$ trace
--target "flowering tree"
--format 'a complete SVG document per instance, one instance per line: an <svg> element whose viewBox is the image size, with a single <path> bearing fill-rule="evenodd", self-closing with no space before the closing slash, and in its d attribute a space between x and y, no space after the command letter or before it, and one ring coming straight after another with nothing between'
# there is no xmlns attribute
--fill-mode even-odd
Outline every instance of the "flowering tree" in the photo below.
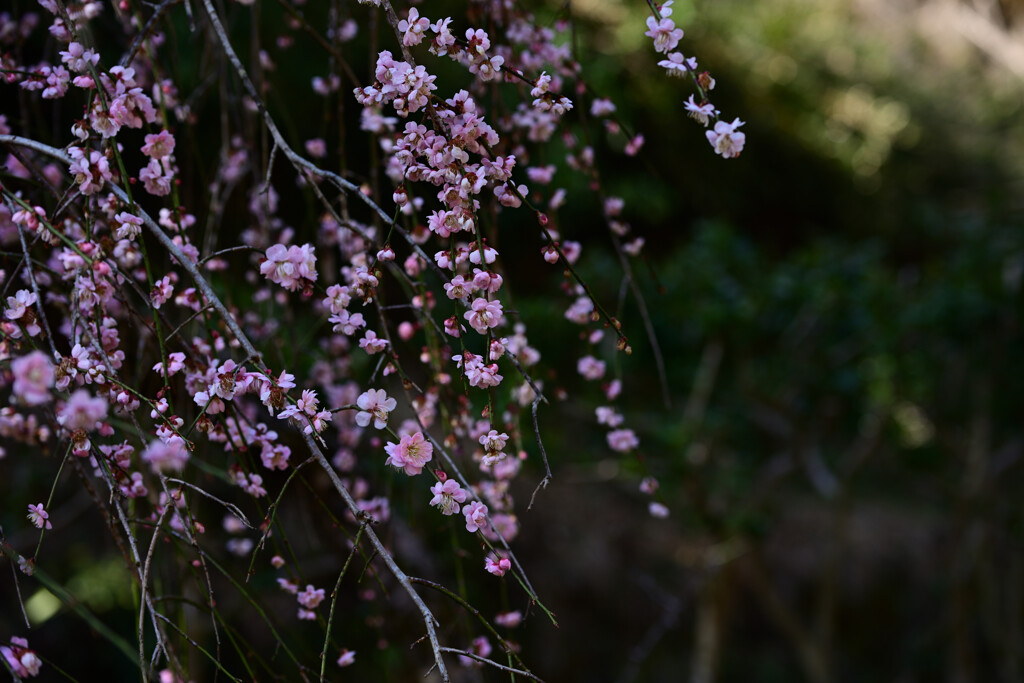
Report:
<svg viewBox="0 0 1024 683"><path fill-rule="evenodd" d="M0 14L4 100L0 140L8 154L0 186L0 240L4 245L1 371L7 405L0 416L6 468L28 468L49 483L27 506L27 523L39 529L33 548L12 540L24 531L3 528L3 552L22 571L58 594L51 541L67 523L60 504L80 491L100 513L132 579L135 644L107 628L108 641L133 660L143 679L182 680L215 669L230 680L261 675L323 679L330 667L352 665L357 657L341 626L361 600L378 616L417 613L420 642L410 658L447 681L453 661L539 680L508 632L528 616L557 623L513 549L521 513L537 504L555 473L544 447L544 412L552 409L541 378L563 368L545 367L509 294L523 265L502 260L498 236L510 228L534 243L535 260L563 268L564 326L584 329L575 372L601 386L596 417L613 452L634 453L641 443L616 406L628 379L608 369L616 354L632 352L623 326L575 270L581 244L561 237L559 208L577 198L556 187L555 176L580 173L597 193L627 284L644 239L631 234L625 202L604 192L602 171L587 137L602 128L628 156L642 153L643 137L617 118L614 101L587 88L586 70L568 42L571 20L542 21L510 2L471 2L462 17L427 15L383 0L317 7L281 0L271 44L265 46L268 10L250 2L74 3L41 0L39 10ZM682 37L669 3L651 7L646 31L668 74L688 79L694 90L685 106L717 154L732 159L744 149L740 119L727 122L707 99L715 81L680 51ZM319 135L281 100L293 85L282 67L303 44L327 67L312 80L326 124ZM432 542L439 528L447 531L458 566L456 576L419 578L403 567L426 564L410 544ZM35 652L22 634L0 634L5 665L15 677L35 676L46 661L60 668L60 652ZM473 607L468 584L504 594L509 608L493 617ZM303 619L317 624L318 644L311 651L292 633ZM652 479L644 481L654 515L669 514ZM510 493L518 477L534 489L526 506ZM270 658L256 644L262 637L284 653ZM647 320L651 358L663 363ZM457 631L437 614L460 614ZM633 283L636 306L646 322L645 304ZM237 620L258 620L260 637ZM549 161L564 149L565 165ZM293 607L280 614L282 595Z"/></svg>

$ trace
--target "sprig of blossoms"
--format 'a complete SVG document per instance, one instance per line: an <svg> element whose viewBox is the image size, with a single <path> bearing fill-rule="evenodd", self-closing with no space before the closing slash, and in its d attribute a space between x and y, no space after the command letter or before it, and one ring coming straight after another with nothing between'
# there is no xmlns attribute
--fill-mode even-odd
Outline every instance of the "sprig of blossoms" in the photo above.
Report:
<svg viewBox="0 0 1024 683"><path fill-rule="evenodd" d="M745 146L745 134L737 130L744 123L737 118L731 123L718 120L720 113L706 98L706 93L714 88L716 82L707 71L699 73L696 57L687 57L675 50L684 34L683 30L677 27L671 17L673 0L669 0L655 10L655 15L647 18L647 30L644 34L652 39L655 51L666 55L665 59L658 62L659 66L665 69L669 76L680 77L691 76L700 93L701 102L696 102L691 94L684 106L690 116L706 127L712 119L717 120L714 129L706 132L706 137L716 153L726 159L738 157Z"/></svg>

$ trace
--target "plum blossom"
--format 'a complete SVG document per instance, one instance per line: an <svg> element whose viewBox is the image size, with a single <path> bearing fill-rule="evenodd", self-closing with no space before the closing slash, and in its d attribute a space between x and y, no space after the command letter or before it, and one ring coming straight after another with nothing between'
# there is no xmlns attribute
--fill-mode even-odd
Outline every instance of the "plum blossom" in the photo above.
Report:
<svg viewBox="0 0 1024 683"><path fill-rule="evenodd" d="M296 291L307 284L317 280L316 259L313 246L307 243L300 247L296 246L287 247L282 244L275 244L266 250L266 260L260 266L260 273L272 282L279 284L290 291Z"/></svg>
<svg viewBox="0 0 1024 683"><path fill-rule="evenodd" d="M473 640L471 645L468 651L480 657L486 658L492 653L492 647L485 636L479 636ZM483 665L480 661L464 655L459 655L460 664L467 667L478 667Z"/></svg>
<svg viewBox="0 0 1024 683"><path fill-rule="evenodd" d="M305 590L297 594L297 601L304 607L311 610L316 608L325 598L325 590L321 588L316 590L312 585L307 585Z"/></svg>
<svg viewBox="0 0 1024 683"><path fill-rule="evenodd" d="M310 434L314 431L318 433L322 431L331 417L330 411L319 410L319 400L314 390L304 390L301 396L294 405L289 405L280 412L279 419L286 419L303 415L307 416L309 422L304 429L305 434Z"/></svg>
<svg viewBox="0 0 1024 683"><path fill-rule="evenodd" d="M333 331L343 334L347 336L354 334L358 329L366 326L364 318L362 314L357 312L352 314L348 311L343 309L329 317L329 322L334 322Z"/></svg>
<svg viewBox="0 0 1024 683"><path fill-rule="evenodd" d="M464 317L475 330L481 334L486 334L489 329L496 327L503 321L503 311L500 301L489 301L483 298L477 298L472 303L469 311L464 314Z"/></svg>
<svg viewBox="0 0 1024 683"><path fill-rule="evenodd" d="M367 427L372 420L375 428L379 430L387 426L389 413L395 409L397 405L396 399L388 396L383 389L370 389L359 396L356 403L360 410L356 415L355 422L362 427Z"/></svg>
<svg viewBox="0 0 1024 683"><path fill-rule="evenodd" d="M485 388L496 386L502 381L503 377L498 371L497 363L485 364L483 358L467 351L463 354L451 357L456 361L458 367L462 367L470 386ZM448 325L446 320L446 332L448 329Z"/></svg>
<svg viewBox="0 0 1024 683"><path fill-rule="evenodd" d="M173 286L170 276L166 276L155 283L150 295L152 304L154 308L158 309L171 298L173 291Z"/></svg>
<svg viewBox="0 0 1024 683"><path fill-rule="evenodd" d="M489 467L504 459L506 455L504 451L508 438L507 434L498 432L492 429L486 434L479 437L478 441L485 450L485 454L482 461L483 465Z"/></svg>
<svg viewBox="0 0 1024 683"><path fill-rule="evenodd" d="M87 455L91 445L87 433L98 428L100 422L106 418L108 413L108 402L101 397L93 397L86 389L79 389L74 392L58 411L57 420L60 425L71 433L75 455Z"/></svg>
<svg viewBox="0 0 1024 683"><path fill-rule="evenodd" d="M143 219L127 212L120 212L114 216L114 221L117 225L114 236L118 240L126 239L131 240L138 236L142 232Z"/></svg>
<svg viewBox="0 0 1024 683"><path fill-rule="evenodd" d="M55 372L53 364L45 353L37 350L16 359L11 364L11 369L14 376L13 387L13 395L27 405L40 405L49 402L51 398L49 391L54 385L55 377Z"/></svg>
<svg viewBox="0 0 1024 683"><path fill-rule="evenodd" d="M495 623L506 628L513 628L519 625L522 621L522 613L517 610L516 611L500 613L496 615L494 619Z"/></svg>
<svg viewBox="0 0 1024 683"><path fill-rule="evenodd" d="M408 18L400 21L397 27L399 32L403 33L403 43L406 47L420 44L424 37L424 31L430 27L430 20L425 17L420 17L418 9L414 7L409 10Z"/></svg>
<svg viewBox="0 0 1024 683"><path fill-rule="evenodd" d="M658 65L666 69L668 76L683 77L690 71L696 71L697 67L696 59L692 57L686 58L681 52L673 52L668 55L668 59L659 61Z"/></svg>
<svg viewBox="0 0 1024 683"><path fill-rule="evenodd" d="M159 133L155 134L147 134L145 137L145 143L141 149L142 153L154 160L162 159L172 155L175 147L175 138L167 130L163 130Z"/></svg>
<svg viewBox="0 0 1024 683"><path fill-rule="evenodd" d="M684 103L684 107L691 118L693 118L706 127L709 121L709 117L717 116L719 113L712 104L706 101L698 105L694 99L694 95L690 94L688 101Z"/></svg>
<svg viewBox="0 0 1024 683"><path fill-rule="evenodd" d="M77 73L83 73L89 70L90 66L96 66L99 60L99 55L92 49L86 50L79 42L71 42L68 46L68 50L59 52L63 63L67 65L69 69Z"/></svg>
<svg viewBox="0 0 1024 683"><path fill-rule="evenodd" d="M670 512L669 508L663 504L655 501L649 502L648 509L649 513L652 517L659 518L665 518L669 516Z"/></svg>
<svg viewBox="0 0 1024 683"><path fill-rule="evenodd" d="M18 637L13 637L8 645L0 645L0 654L4 659L7 666L13 673L15 677L25 678L37 676L43 663L33 650L28 649L28 640Z"/></svg>
<svg viewBox="0 0 1024 683"><path fill-rule="evenodd" d="M173 175L168 156L161 159L151 159L147 165L139 172L139 178L143 183L145 190L149 193L155 196L165 196L170 194Z"/></svg>
<svg viewBox="0 0 1024 683"><path fill-rule="evenodd" d="M501 577L511 569L511 562L508 557L496 555L492 552L485 560L485 570L496 576Z"/></svg>
<svg viewBox="0 0 1024 683"><path fill-rule="evenodd" d="M598 423L613 428L620 426L623 421L622 415L616 412L614 408L607 406L600 406L595 409L595 411Z"/></svg>
<svg viewBox="0 0 1024 683"><path fill-rule="evenodd" d="M369 354L373 354L378 353L386 349L389 343L387 339L377 337L376 333L372 330L367 330L359 342L359 347L363 349Z"/></svg>
<svg viewBox="0 0 1024 683"><path fill-rule="evenodd" d="M590 115L597 117L602 117L611 115L617 110L614 104L611 100L604 98L599 98L592 101Z"/></svg>
<svg viewBox="0 0 1024 683"><path fill-rule="evenodd" d="M442 482L437 482L430 490L434 495L429 504L438 507L444 515L448 516L459 512L460 508L460 504L464 503L468 495L466 491L462 489L458 481L452 479L448 479Z"/></svg>
<svg viewBox="0 0 1024 683"><path fill-rule="evenodd" d="M79 185L79 190L85 195L95 194L103 187L104 183L113 179L108 160L102 152L95 150L87 150L74 146L67 149L72 161L69 167L69 173L75 178L75 182Z"/></svg>
<svg viewBox="0 0 1024 683"><path fill-rule="evenodd" d="M398 444L388 442L384 448L388 456L385 464L404 470L407 475L412 476L419 474L423 466L432 459L433 445L427 440L421 432L417 431L413 434L401 437Z"/></svg>
<svg viewBox="0 0 1024 683"><path fill-rule="evenodd" d="M154 473L158 474L169 471L180 472L191 457L181 437L176 436L167 440L157 439L151 441L141 455L142 461L148 464Z"/></svg>
<svg viewBox="0 0 1024 683"><path fill-rule="evenodd" d="M656 52L667 53L675 49L684 34L683 30L676 27L675 22L667 17L671 14L671 9L662 8L662 18L648 17L647 22L648 30L643 34L653 39ZM668 1L667 6L672 3Z"/></svg>
<svg viewBox="0 0 1024 683"><path fill-rule="evenodd" d="M608 444L613 450L625 453L630 451L639 446L639 441L632 429L618 429L610 432L606 436Z"/></svg>
<svg viewBox="0 0 1024 683"><path fill-rule="evenodd" d="M577 364L578 372L585 378L589 380L597 380L604 376L606 365L604 361L599 360L592 356L588 355L580 358Z"/></svg>
<svg viewBox="0 0 1024 683"><path fill-rule="evenodd" d="M486 527L488 510L487 506L478 501L474 501L463 507L462 512L465 517L467 531L471 533L475 533L485 527Z"/></svg>
<svg viewBox="0 0 1024 683"><path fill-rule="evenodd" d="M745 123L738 118L729 123L722 121L718 121L713 130L706 131L706 135L709 142L718 154L725 158L731 158L738 157L742 151L745 143L745 134L736 130Z"/></svg>
<svg viewBox="0 0 1024 683"><path fill-rule="evenodd" d="M33 504L28 505L28 513L27 517L32 524L37 528L42 529L52 529L52 525L49 520L49 516L45 509L43 503Z"/></svg>

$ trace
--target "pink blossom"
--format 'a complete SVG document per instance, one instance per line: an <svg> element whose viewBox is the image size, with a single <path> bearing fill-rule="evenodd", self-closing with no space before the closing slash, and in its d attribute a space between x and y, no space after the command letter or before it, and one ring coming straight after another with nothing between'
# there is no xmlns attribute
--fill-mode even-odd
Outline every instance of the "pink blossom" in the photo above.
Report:
<svg viewBox="0 0 1024 683"><path fill-rule="evenodd" d="M306 589L302 592L297 594L297 599L300 604L310 610L314 609L325 599L325 590L321 588L316 590L312 585L307 585Z"/></svg>
<svg viewBox="0 0 1024 683"><path fill-rule="evenodd" d="M474 291L475 287L472 281L467 281L463 275L456 275L451 281L443 285L448 298L453 300L466 298Z"/></svg>
<svg viewBox="0 0 1024 683"><path fill-rule="evenodd" d="M378 496L368 500L361 500L357 501L357 505L362 512L369 516L369 518L379 523L386 523L390 518L390 505L387 498Z"/></svg>
<svg viewBox="0 0 1024 683"><path fill-rule="evenodd" d="M515 515L506 513L498 513L491 515L491 525L481 526L481 531L486 539L496 543L499 539L499 535L507 541L511 541L518 535L519 529L518 519Z"/></svg>
<svg viewBox="0 0 1024 683"><path fill-rule="evenodd" d="M260 272L270 280L282 286L291 291L295 291L309 282L317 281L316 258L313 245L305 244L301 247L296 246L286 247L282 244L275 244L266 251L266 260L260 266Z"/></svg>
<svg viewBox="0 0 1024 683"><path fill-rule="evenodd" d="M705 126L708 126L709 117L717 116L719 112L714 107L711 103L705 101L699 106L694 99L694 95L690 94L688 99L684 106L689 116Z"/></svg>
<svg viewBox="0 0 1024 683"><path fill-rule="evenodd" d="M114 221L117 225L114 237L119 240L124 239L133 239L141 233L141 227L143 224L143 219L127 212L120 212L114 216Z"/></svg>
<svg viewBox="0 0 1024 683"><path fill-rule="evenodd" d="M715 125L713 130L706 131L706 135L709 142L718 154L725 158L734 158L739 156L743 149L745 142L745 134L736 130L744 124L738 117L730 123L723 121L718 121Z"/></svg>
<svg viewBox="0 0 1024 683"><path fill-rule="evenodd" d="M25 678L37 676L42 666L42 662L33 650L28 649L28 640L18 637L12 637L9 645L0 645L0 654L4 659L7 666L13 673L15 677Z"/></svg>
<svg viewBox="0 0 1024 683"><path fill-rule="evenodd" d="M508 438L508 434L500 433L492 429L486 434L479 437L479 442L485 450L485 454L482 462L484 466L489 467L506 458L504 451Z"/></svg>
<svg viewBox="0 0 1024 683"><path fill-rule="evenodd" d="M442 514L448 516L459 512L460 508L460 504L464 503L468 495L466 491L462 489L459 483L453 479L448 479L442 482L437 482L430 490L434 495L429 504L440 508Z"/></svg>
<svg viewBox="0 0 1024 683"><path fill-rule="evenodd" d="M88 195L94 194L102 188L105 182L111 180L112 176L107 158L100 152L96 150L87 150L77 147L72 147L67 150L72 161L69 167L69 173L74 176L76 182L82 194Z"/></svg>
<svg viewBox="0 0 1024 683"><path fill-rule="evenodd" d="M498 372L498 366L495 364L486 364L480 363L471 367L467 368L466 373L467 380L471 386L485 389L499 385L503 378Z"/></svg>
<svg viewBox="0 0 1024 683"><path fill-rule="evenodd" d="M359 342L359 347L364 349L369 354L373 354L378 353L386 349L389 343L387 339L379 338L373 330L367 330Z"/></svg>
<svg viewBox="0 0 1024 683"><path fill-rule="evenodd" d="M14 376L13 387L13 395L27 405L43 405L51 400L49 390L54 386L55 376L55 368L47 355L43 352L36 350L11 362L11 369Z"/></svg>
<svg viewBox="0 0 1024 683"><path fill-rule="evenodd" d="M314 138L305 141L304 146L307 153L314 158L322 158L326 156L327 149L325 141L321 138Z"/></svg>
<svg viewBox="0 0 1024 683"><path fill-rule="evenodd" d="M592 312L594 311L594 306L593 302L589 297L581 296L565 311L565 318L578 324L584 325L590 322Z"/></svg>
<svg viewBox="0 0 1024 683"><path fill-rule="evenodd" d="M496 327L503 322L503 311L500 301L489 301L483 298L476 298L471 305L471 310L465 313L464 317L475 330L481 334L486 334L489 329Z"/></svg>
<svg viewBox="0 0 1024 683"><path fill-rule="evenodd" d="M592 380L600 379L604 374L606 369L606 365L604 361L599 360L592 356L588 355L580 358L577 364L578 372L587 379Z"/></svg>
<svg viewBox="0 0 1024 683"><path fill-rule="evenodd" d="M399 21L397 28L399 32L403 33L403 43L406 47L420 44L424 38L423 33L430 25L429 19L419 16L418 10L414 7L409 10L408 18Z"/></svg>
<svg viewBox="0 0 1024 683"><path fill-rule="evenodd" d="M171 183L173 179L173 175L170 170L169 163L169 159L166 157L159 160L155 159L151 159L147 165L140 171L139 179L143 181L144 187L147 192L155 196L165 196L171 193Z"/></svg>
<svg viewBox="0 0 1024 683"><path fill-rule="evenodd" d="M501 287L503 283L503 279L501 275L494 272L481 270L475 267L472 283L474 287L479 290L491 293L496 293Z"/></svg>
<svg viewBox="0 0 1024 683"><path fill-rule="evenodd" d="M612 431L607 434L607 441L610 447L614 450L625 453L630 451L639 446L639 441L632 429L618 429Z"/></svg>
<svg viewBox="0 0 1024 683"><path fill-rule="evenodd" d="M649 513L652 517L661 518L665 518L669 516L670 512L668 507L661 503L653 501L648 504Z"/></svg>
<svg viewBox="0 0 1024 683"><path fill-rule="evenodd" d="M76 454L84 454L92 447L85 433L96 430L100 422L106 418L108 413L108 402L102 398L92 396L84 389L79 389L74 392L58 411L57 421L62 427L72 433Z"/></svg>
<svg viewBox="0 0 1024 683"><path fill-rule="evenodd" d="M467 531L471 533L475 533L482 528L486 527L488 510L487 506L478 501L474 501L463 507L462 512L465 517Z"/></svg>
<svg viewBox="0 0 1024 683"><path fill-rule="evenodd" d="M555 165L549 165L542 167L529 167L526 169L527 177L531 182L543 185L549 184L553 179L556 169Z"/></svg>
<svg viewBox="0 0 1024 683"><path fill-rule="evenodd" d="M158 309L171 298L173 291L173 286L170 276L166 276L155 283L150 295L152 304L154 308Z"/></svg>
<svg viewBox="0 0 1024 683"><path fill-rule="evenodd" d="M180 437L174 437L166 442L159 439L151 441L141 455L142 461L148 464L154 473L158 474L170 471L180 472L191 457L188 451Z"/></svg>
<svg viewBox="0 0 1024 683"><path fill-rule="evenodd" d="M329 322L334 322L333 331L343 334L347 336L354 334L360 328L365 327L366 323L361 313L350 314L348 310L342 310L329 317Z"/></svg>
<svg viewBox="0 0 1024 683"><path fill-rule="evenodd" d="M659 486L658 480L656 478L648 476L641 480L639 488L642 493L649 495L653 495L658 490Z"/></svg>
<svg viewBox="0 0 1024 683"><path fill-rule="evenodd" d="M622 387L621 381L617 379L610 381L606 386L602 387L605 393L606 399L609 401L613 401L620 395Z"/></svg>
<svg viewBox="0 0 1024 683"><path fill-rule="evenodd" d="M683 77L689 72L697 70L697 63L695 58L685 58L683 54L679 52L673 52L668 55L668 59L659 61L658 65L666 69L668 76Z"/></svg>
<svg viewBox="0 0 1024 683"><path fill-rule="evenodd" d="M501 577L512 568L511 562L508 557L496 555L492 553L485 560L485 570L496 576Z"/></svg>
<svg viewBox="0 0 1024 683"><path fill-rule="evenodd" d="M450 48L455 45L456 39L449 27L452 22L451 16L444 19L439 20L430 26L431 30L436 34L434 40L429 49L432 53L438 56L443 56L447 55Z"/></svg>
<svg viewBox="0 0 1024 683"><path fill-rule="evenodd" d="M167 130L163 130L159 133L155 134L147 134L145 137L145 143L141 149L142 153L151 158L157 160L165 158L173 154L175 146L175 138Z"/></svg>
<svg viewBox="0 0 1024 683"><path fill-rule="evenodd" d="M606 406L599 406L595 410L598 423L614 428L622 424L623 418L620 414L616 412L614 408Z"/></svg>
<svg viewBox="0 0 1024 683"><path fill-rule="evenodd" d="M261 454L261 462L265 468L283 470L287 469L290 456L290 448L282 444L271 444L263 442Z"/></svg>
<svg viewBox="0 0 1024 683"><path fill-rule="evenodd" d="M389 413L396 408L397 402L395 398L389 398L384 390L378 390L370 389L359 396L355 404L360 408L355 419L357 425L364 427L368 426L372 420L376 429L382 429L387 425Z"/></svg>
<svg viewBox="0 0 1024 683"><path fill-rule="evenodd" d="M666 17L659 19L652 17L648 17L647 20L648 31L643 34L653 39L655 50L662 53L667 53L674 49L684 34L683 30L676 27L675 22Z"/></svg>
<svg viewBox="0 0 1024 683"><path fill-rule="evenodd" d="M42 529L52 529L52 525L49 520L49 516L45 509L43 503L33 504L28 505L28 519L36 527Z"/></svg>
<svg viewBox="0 0 1024 683"><path fill-rule="evenodd" d="M485 636L480 636L474 639L468 651L480 657L486 658L491 654L492 648L488 640ZM464 655L459 655L459 661L463 666L472 667L478 667L482 666L482 662Z"/></svg>
<svg viewBox="0 0 1024 683"><path fill-rule="evenodd" d="M419 474L423 466L432 459L433 445L427 440L421 432L417 431L413 435L402 436L398 444L388 442L384 448L388 456L385 464L404 470L407 475L412 476Z"/></svg>
<svg viewBox="0 0 1024 683"><path fill-rule="evenodd" d="M340 667L346 667L354 664L355 660L356 651L353 650L343 649L336 663Z"/></svg>
<svg viewBox="0 0 1024 683"><path fill-rule="evenodd" d="M591 115L597 117L602 117L607 116L615 112L616 108L614 104L611 100L604 98L598 98L593 101L591 105Z"/></svg>
<svg viewBox="0 0 1024 683"><path fill-rule="evenodd" d="M92 49L86 50L79 42L71 42L68 46L68 50L59 52L63 63L67 65L72 71L79 73L83 73L89 70L90 66L95 66L99 60L99 55Z"/></svg>
<svg viewBox="0 0 1024 683"><path fill-rule="evenodd" d="M642 134L638 134L628 142L623 152L628 156L636 156L646 140Z"/></svg>
<svg viewBox="0 0 1024 683"><path fill-rule="evenodd" d="M515 611L496 614L494 619L495 623L506 628L513 628L519 625L522 621L522 613L517 610Z"/></svg>

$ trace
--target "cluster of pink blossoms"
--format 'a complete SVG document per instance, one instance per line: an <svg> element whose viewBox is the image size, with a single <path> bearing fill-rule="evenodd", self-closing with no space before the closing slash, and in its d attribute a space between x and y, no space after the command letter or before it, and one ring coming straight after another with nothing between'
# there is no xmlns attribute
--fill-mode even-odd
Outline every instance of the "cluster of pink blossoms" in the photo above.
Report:
<svg viewBox="0 0 1024 683"><path fill-rule="evenodd" d="M575 106L562 92L585 94L568 42L501 1L482 4L486 27L453 32L451 17L432 23L414 7L396 25L403 48L428 44L431 54L461 63L477 79L445 100L436 95L436 79L426 68L383 51L377 57L374 85L356 90L363 129L378 136L400 221L393 228L410 236L413 254L381 241L375 228L327 207L315 245L287 246L304 238L277 215L277 192L271 187L249 193L250 222L242 240L266 256L244 275L258 290L253 300L287 306L287 291L311 294L318 279L316 250L320 250L325 277L340 255L342 281L329 286L320 304L336 335L325 335L299 398L288 397L296 378L285 371L274 377L256 354L241 361L263 368L253 372L235 363L242 340L218 324L205 295L187 283L180 267L155 272L143 254L142 225L154 226L142 207L111 192L137 182L120 174L122 142L145 135L137 181L154 197L171 197L177 179L172 114L184 122L189 112L153 55L164 37L154 27L129 65L103 70L98 52L72 39L102 7L98 2L61 8L52 0L41 0L46 10L72 19L55 18L49 33L62 44L61 63L21 68L2 56L7 81L52 100L77 92L87 104L71 128L68 173L83 204L60 208L52 225L43 206L0 204L0 240L24 227L34 239L31 250L49 249L37 274L42 295L24 288L8 299L1 328L0 361L10 361L13 400L0 416L0 435L35 445L52 440L42 413L56 414L59 437L70 442L76 455L93 457L95 473L110 472L110 490L152 505L152 523L171 508L170 528L202 530L179 492L150 494L145 482L186 468L199 439L224 447L229 481L253 498L267 495L263 477L249 469L288 470L292 451L259 416L262 407L335 448L334 461L362 512L383 523L391 516L389 499L373 495L371 479L360 477L356 454L364 438L378 448L378 431L396 423L397 401L382 389L361 390L353 378L353 347L379 354L382 377L402 371L398 349L389 349L391 332L408 345L436 328L458 339L460 354L452 356L451 338L412 353L434 378L422 389L406 379L413 416L394 429L400 442L386 444L387 464L413 477L431 462L441 434L469 445L465 462L480 466L467 488L440 473L429 503L446 516L462 515L468 532L511 541L518 530L510 484L527 456L516 411L537 401L544 384L525 375L507 382L482 420L473 417L473 404L504 380L499 368L527 370L539 361L521 322L506 330L518 315L498 298L503 285L497 251L481 236L502 209L543 205L544 260L571 265L581 256L579 243L560 237L555 223L568 191L552 186L561 170L531 145L562 140L569 170L597 179L596 148L578 143L563 115ZM180 251L172 260L211 273L236 268L235 255L212 254L193 243L195 219L173 194L156 223ZM696 75L696 61L675 51L683 32L672 23L670 1L647 27L670 75L695 75L704 93L714 80ZM210 194L221 201L252 169L255 156L241 136L230 136ZM129 386L119 329L135 344L153 346L143 368L157 358L151 396ZM614 407L597 409L611 448L627 454L640 442ZM272 348L286 322L245 309L236 318L253 340ZM409 284L408 304L389 301L385 310L410 310L409 320L373 319L376 299L391 295L377 279L387 275ZM738 157L745 140L738 121L717 121L707 138L722 157ZM582 335L592 348L576 367L588 380L605 381L606 363L599 359L604 331L590 328ZM599 321L594 301L582 287L569 286L568 319L586 327ZM35 675L39 659L18 639L0 649L17 676ZM288 582L303 619L312 619L325 591ZM484 114L490 95L514 82L521 100L504 115ZM619 132L612 101L596 97L589 109L611 135ZM608 226L618 238L628 234L621 201L611 196L604 206ZM498 550L485 558L485 571L501 577L513 566L509 556ZM142 424L134 444L109 438L148 411L152 424ZM720 112L691 96L686 109L706 127ZM451 361L476 391L449 403L448 387L462 384ZM29 506L29 521L42 529L52 526L41 502ZM63 169L38 165L55 188L68 189ZM324 96L337 91L342 80L334 74L313 85ZM326 157L330 145L318 137L305 143L309 156ZM7 163L14 177L34 179L28 168L16 159ZM438 266L445 297L421 275ZM43 305L62 320L43 336ZM352 20L330 30L341 43L352 37ZM602 386L610 403L618 396L622 383L615 379ZM624 153L637 154L644 136L629 135ZM483 657L491 653L487 639L477 638L472 648ZM644 242L641 237L623 245L625 253L636 256ZM259 54L267 73L274 69L270 50ZM10 37L9 22L0 16L0 41ZM350 665L355 653L344 649L337 664ZM130 286L144 294L141 317ZM61 352L51 356L46 350L51 334ZM229 546L232 552L247 553L252 543ZM439 251L420 249L428 240L439 241ZM395 133L398 120L417 115ZM0 135L11 132L0 116ZM534 191L513 176L527 178Z"/></svg>

